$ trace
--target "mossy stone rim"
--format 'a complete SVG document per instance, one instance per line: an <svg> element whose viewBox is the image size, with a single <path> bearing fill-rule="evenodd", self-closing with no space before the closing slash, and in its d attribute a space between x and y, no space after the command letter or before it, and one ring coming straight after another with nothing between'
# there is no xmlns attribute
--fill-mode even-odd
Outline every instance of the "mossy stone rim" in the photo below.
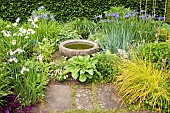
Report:
<svg viewBox="0 0 170 113"><path fill-rule="evenodd" d="M68 57L76 56L80 55L84 56L84 55L96 53L98 51L99 47L97 43L87 40L81 39L78 39L74 40L67 40L63 42L60 43L59 47L59 51L61 55ZM93 47L92 48L79 50L75 49L66 48L64 45L69 44L71 43L79 43L83 44L81 43L86 44L93 45Z"/></svg>

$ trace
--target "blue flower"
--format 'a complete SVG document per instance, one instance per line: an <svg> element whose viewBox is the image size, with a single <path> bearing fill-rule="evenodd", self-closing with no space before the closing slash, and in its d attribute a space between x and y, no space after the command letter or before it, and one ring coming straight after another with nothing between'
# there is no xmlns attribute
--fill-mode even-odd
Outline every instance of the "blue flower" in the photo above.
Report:
<svg viewBox="0 0 170 113"><path fill-rule="evenodd" d="M48 15L47 14L43 14L42 17L43 18L47 19L48 17Z"/></svg>
<svg viewBox="0 0 170 113"><path fill-rule="evenodd" d="M115 15L115 13L111 13L110 16L114 17Z"/></svg>
<svg viewBox="0 0 170 113"><path fill-rule="evenodd" d="M125 16L124 18L129 18L132 14L132 12L128 12Z"/></svg>
<svg viewBox="0 0 170 113"><path fill-rule="evenodd" d="M44 6L41 6L37 9L40 10L41 10L45 8Z"/></svg>
<svg viewBox="0 0 170 113"><path fill-rule="evenodd" d="M128 9L123 9L123 12L126 12L127 10Z"/></svg>
<svg viewBox="0 0 170 113"><path fill-rule="evenodd" d="M33 14L31 15L36 14L34 10L30 13Z"/></svg>
<svg viewBox="0 0 170 113"><path fill-rule="evenodd" d="M164 17L156 17L157 20L162 21L164 20Z"/></svg>
<svg viewBox="0 0 170 113"><path fill-rule="evenodd" d="M116 18L114 19L119 18L119 14L116 12L114 18Z"/></svg>
<svg viewBox="0 0 170 113"><path fill-rule="evenodd" d="M115 19L119 18L119 14L117 12L116 13L112 13L109 15L115 18Z"/></svg>
<svg viewBox="0 0 170 113"><path fill-rule="evenodd" d="M152 15L155 17L158 17L158 15L156 14Z"/></svg>
<svg viewBox="0 0 170 113"><path fill-rule="evenodd" d="M50 15L50 19L54 19L53 15Z"/></svg>
<svg viewBox="0 0 170 113"><path fill-rule="evenodd" d="M146 20L151 20L152 19L150 15L149 14L146 18Z"/></svg>
<svg viewBox="0 0 170 113"><path fill-rule="evenodd" d="M145 19L145 16L144 15L140 15L139 18L143 20Z"/></svg>
<svg viewBox="0 0 170 113"><path fill-rule="evenodd" d="M33 15L33 19L37 18L41 18L40 17L39 15Z"/></svg>
<svg viewBox="0 0 170 113"><path fill-rule="evenodd" d="M108 23L110 21L108 19L104 22Z"/></svg>
<svg viewBox="0 0 170 113"><path fill-rule="evenodd" d="M106 13L105 16L106 17L110 15Z"/></svg>
<svg viewBox="0 0 170 113"><path fill-rule="evenodd" d="M95 19L102 18L102 15L97 15L99 16L95 16Z"/></svg>

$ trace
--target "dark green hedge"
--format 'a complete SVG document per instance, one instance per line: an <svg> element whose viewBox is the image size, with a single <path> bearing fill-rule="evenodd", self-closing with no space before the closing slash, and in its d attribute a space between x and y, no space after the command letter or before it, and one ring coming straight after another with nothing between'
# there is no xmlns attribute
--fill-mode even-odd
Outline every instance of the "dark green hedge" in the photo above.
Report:
<svg viewBox="0 0 170 113"><path fill-rule="evenodd" d="M169 25L170 23L170 0L167 0L167 6L166 17L166 21Z"/></svg>
<svg viewBox="0 0 170 113"><path fill-rule="evenodd" d="M30 16L32 11L38 8L39 6L44 5L47 10L52 12L55 16L56 20L61 20L59 21L67 20L73 17L86 17L89 19L95 18L93 17L96 15L102 14L100 13L107 10L112 6L119 6L132 7L130 8L139 10L139 5L140 7L139 1L141 0L1 0L0 5L0 16L3 20L14 21L17 17L21 17L24 20L26 20L28 16ZM164 4L165 0L156 0L157 2L156 10L157 14L163 14L164 8ZM148 0L148 11L151 12L152 12L152 0ZM144 10L145 4L145 0L142 0L142 6Z"/></svg>

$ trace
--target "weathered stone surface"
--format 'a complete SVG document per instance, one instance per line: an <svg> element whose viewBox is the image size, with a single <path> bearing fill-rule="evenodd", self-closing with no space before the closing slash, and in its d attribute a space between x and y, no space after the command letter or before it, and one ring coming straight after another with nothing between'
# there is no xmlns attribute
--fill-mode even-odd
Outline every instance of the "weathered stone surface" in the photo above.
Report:
<svg viewBox="0 0 170 113"><path fill-rule="evenodd" d="M119 102L118 97L116 93L115 88L110 84L100 84L102 85L98 85L97 88L97 97L98 103L100 108L104 109L108 109L121 108L121 102Z"/></svg>
<svg viewBox="0 0 170 113"><path fill-rule="evenodd" d="M44 102L41 103L36 106L32 111L34 113L39 113L55 111L61 111L71 109L71 87L68 85L56 85L52 84L54 85L49 85L49 87L47 87L46 96Z"/></svg>
<svg viewBox="0 0 170 113"><path fill-rule="evenodd" d="M75 100L75 109L93 109L94 108L93 103L93 96L91 91L91 87L90 86L86 87L83 85L78 85L76 89Z"/></svg>
<svg viewBox="0 0 170 113"><path fill-rule="evenodd" d="M63 56L70 57L80 55L84 56L82 55L92 54L98 51L99 47L97 43L87 40L79 39L75 40L67 40L63 42L61 42L59 46L59 50L60 54L65 55ZM70 49L65 47L64 45L71 44L71 43L75 43L80 44L80 43L88 45L93 45L93 47L92 48L79 50L75 49Z"/></svg>

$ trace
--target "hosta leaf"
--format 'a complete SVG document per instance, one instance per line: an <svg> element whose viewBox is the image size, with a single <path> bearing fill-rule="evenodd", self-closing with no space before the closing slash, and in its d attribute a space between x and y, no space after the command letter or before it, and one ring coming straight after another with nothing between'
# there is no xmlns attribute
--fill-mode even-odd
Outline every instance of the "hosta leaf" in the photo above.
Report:
<svg viewBox="0 0 170 113"><path fill-rule="evenodd" d="M85 72L85 70L80 70L80 75L83 75Z"/></svg>
<svg viewBox="0 0 170 113"><path fill-rule="evenodd" d="M81 82L85 82L87 78L85 74L81 75L80 75L79 79Z"/></svg>
<svg viewBox="0 0 170 113"><path fill-rule="evenodd" d="M85 71L87 72L91 75L95 74L94 73L93 69L90 69Z"/></svg>
<svg viewBox="0 0 170 113"><path fill-rule="evenodd" d="M76 69L71 71L72 73L73 80L74 78L75 80L78 78L79 74L78 71L79 73L79 69Z"/></svg>
<svg viewBox="0 0 170 113"><path fill-rule="evenodd" d="M93 75L87 74L85 75L90 79L94 78L93 77Z"/></svg>

